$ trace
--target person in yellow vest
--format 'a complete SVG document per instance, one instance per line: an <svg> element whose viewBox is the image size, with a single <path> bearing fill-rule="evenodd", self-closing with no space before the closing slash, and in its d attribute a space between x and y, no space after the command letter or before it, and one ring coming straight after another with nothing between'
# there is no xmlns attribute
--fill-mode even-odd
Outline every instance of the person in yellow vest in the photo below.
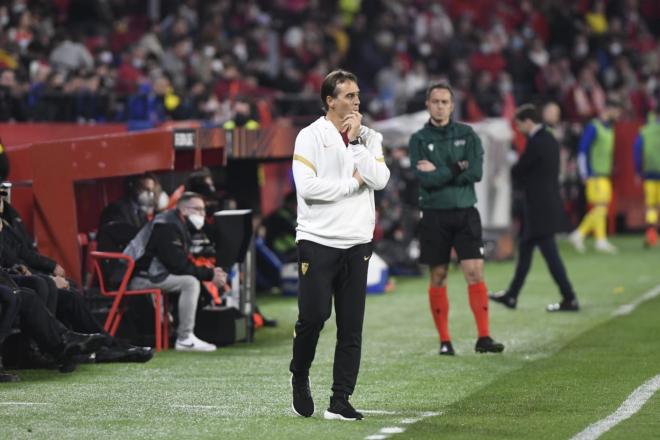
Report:
<svg viewBox="0 0 660 440"><path fill-rule="evenodd" d="M223 125L223 129L228 130L232 130L236 128L244 128L249 131L260 129L260 123L252 117L252 106L249 100L245 98L238 97L234 103L233 108L233 119L226 121Z"/></svg>
<svg viewBox="0 0 660 440"><path fill-rule="evenodd" d="M642 127L633 147L634 161L637 174L644 179L644 188L646 211L645 217L647 226L644 243L646 247L655 247L657 243L658 214L660 206L660 114L650 112L647 119L647 124Z"/></svg>
<svg viewBox="0 0 660 440"><path fill-rule="evenodd" d="M593 232L595 239L595 250L607 253L616 253L618 249L607 240L606 229L608 206L611 200L612 191L611 178L614 154L614 124L621 115L621 106L619 102L609 98L599 118L594 119L586 125L579 145L578 162L581 179L585 181L587 202L591 207L576 230L569 235L569 240L580 253L585 251L584 238Z"/></svg>

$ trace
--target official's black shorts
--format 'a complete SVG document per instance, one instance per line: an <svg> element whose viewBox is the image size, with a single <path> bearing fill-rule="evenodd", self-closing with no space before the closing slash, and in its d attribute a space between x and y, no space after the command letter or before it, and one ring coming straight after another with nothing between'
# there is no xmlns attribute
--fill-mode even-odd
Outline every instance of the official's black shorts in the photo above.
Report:
<svg viewBox="0 0 660 440"><path fill-rule="evenodd" d="M419 226L420 246L420 263L432 266L443 265L450 263L451 250L453 246L460 260L473 259L483 259L483 245L481 219L478 211L475 207L446 210L435 210L431 209L423 210Z"/></svg>

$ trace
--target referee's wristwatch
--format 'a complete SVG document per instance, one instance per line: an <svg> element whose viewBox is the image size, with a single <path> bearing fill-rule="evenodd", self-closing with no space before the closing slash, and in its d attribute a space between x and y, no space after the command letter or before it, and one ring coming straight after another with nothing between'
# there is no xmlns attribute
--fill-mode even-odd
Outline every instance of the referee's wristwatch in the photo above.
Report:
<svg viewBox="0 0 660 440"><path fill-rule="evenodd" d="M349 141L349 144L354 145L359 145L363 144L363 140L361 136L358 136L357 138L351 141Z"/></svg>

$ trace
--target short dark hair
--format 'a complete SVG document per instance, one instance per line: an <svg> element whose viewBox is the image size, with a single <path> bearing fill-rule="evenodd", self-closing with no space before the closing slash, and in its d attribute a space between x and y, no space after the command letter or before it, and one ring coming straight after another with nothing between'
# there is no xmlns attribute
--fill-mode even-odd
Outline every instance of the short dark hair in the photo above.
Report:
<svg viewBox="0 0 660 440"><path fill-rule="evenodd" d="M187 202L195 198L197 198L203 201L205 201L204 200L203 196L197 193L189 191L183 193L177 202L176 206L179 208L186 202Z"/></svg>
<svg viewBox="0 0 660 440"><path fill-rule="evenodd" d="M137 196L142 187L142 182L149 180L153 180L155 184L157 181L153 175L146 173L139 175L126 177L123 182L125 191L126 193Z"/></svg>
<svg viewBox="0 0 660 440"><path fill-rule="evenodd" d="M522 105L516 109L515 114L515 119L519 121L524 121L528 119L536 123L540 123L541 119L537 108L534 104L528 103Z"/></svg>
<svg viewBox="0 0 660 440"><path fill-rule="evenodd" d="M206 167L203 167L198 170L192 172L186 180L184 185L186 191L193 192L206 197L213 197L215 192L214 188L206 181L210 178L213 184L213 177L210 170Z"/></svg>
<svg viewBox="0 0 660 440"><path fill-rule="evenodd" d="M433 83L427 88L426 93L426 99L427 101L430 97L432 92L437 89L443 89L448 91L451 97L452 103L454 100L454 92L450 85L448 83L442 82L436 82L438 83Z"/></svg>
<svg viewBox="0 0 660 440"><path fill-rule="evenodd" d="M208 177L212 177L211 170L207 167L205 166L191 172L188 176L186 180L186 183L191 182L197 182L202 181Z"/></svg>
<svg viewBox="0 0 660 440"><path fill-rule="evenodd" d="M328 96L336 97L337 91L337 85L349 81L355 82L357 85L357 78L355 74L344 70L339 69L331 72L324 78L321 88L321 95L322 107L324 111L328 112L327 101Z"/></svg>

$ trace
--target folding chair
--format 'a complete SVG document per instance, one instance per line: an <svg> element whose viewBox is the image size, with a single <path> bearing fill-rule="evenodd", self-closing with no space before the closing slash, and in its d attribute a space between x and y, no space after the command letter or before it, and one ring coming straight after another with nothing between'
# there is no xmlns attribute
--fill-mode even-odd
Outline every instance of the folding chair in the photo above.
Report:
<svg viewBox="0 0 660 440"><path fill-rule="evenodd" d="M168 343L169 339L168 330L168 306L166 293L158 289L127 290L127 287L133 272L135 264L133 258L124 254L115 252L106 252L92 251L90 253L99 282L100 291L102 295L114 298L111 308L107 316L104 326L105 330L114 336L123 315L125 309L119 307L124 296L145 295L154 295L155 325L156 351L168 350ZM104 278L101 262L104 260L112 260L123 261L126 265L126 269L119 285L115 290L111 290L108 283Z"/></svg>

